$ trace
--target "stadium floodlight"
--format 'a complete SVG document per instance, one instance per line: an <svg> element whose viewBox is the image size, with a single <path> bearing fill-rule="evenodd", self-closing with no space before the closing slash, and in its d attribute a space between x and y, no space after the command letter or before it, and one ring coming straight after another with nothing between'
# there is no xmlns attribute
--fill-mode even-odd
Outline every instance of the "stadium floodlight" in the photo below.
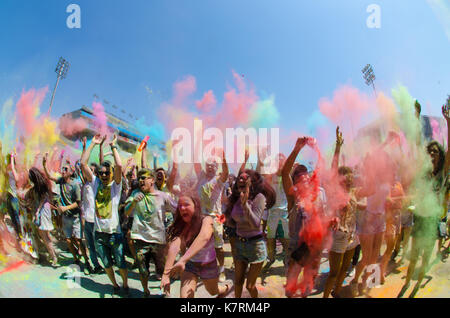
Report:
<svg viewBox="0 0 450 318"><path fill-rule="evenodd" d="M369 64L367 64L362 70L363 76L365 80L366 85L370 86L370 84L373 88L376 95L376 90L375 88L374 81L376 78L374 74L372 66Z"/></svg>
<svg viewBox="0 0 450 318"><path fill-rule="evenodd" d="M57 74L57 80L53 91L49 109L48 111L48 115L50 115L55 95L56 90L58 86L59 82L62 77L62 79L66 78L70 65L64 58L60 57L60 58L56 67L55 71Z"/></svg>

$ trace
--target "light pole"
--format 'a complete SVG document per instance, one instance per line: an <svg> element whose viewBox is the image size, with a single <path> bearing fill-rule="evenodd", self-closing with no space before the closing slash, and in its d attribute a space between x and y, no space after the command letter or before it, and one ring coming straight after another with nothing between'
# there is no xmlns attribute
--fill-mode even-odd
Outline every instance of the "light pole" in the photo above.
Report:
<svg viewBox="0 0 450 318"><path fill-rule="evenodd" d="M59 82L61 78L66 78L67 73L70 66L70 65L64 58L60 57L59 61L55 70L57 74L57 79L56 84L53 91L49 109L48 111L48 115L50 115L55 95L56 90L58 86Z"/></svg>
<svg viewBox="0 0 450 318"><path fill-rule="evenodd" d="M369 87L371 84L376 96L376 91L374 83L374 81L376 78L374 74L372 66L369 64L367 64L363 69L362 71L365 82Z"/></svg>

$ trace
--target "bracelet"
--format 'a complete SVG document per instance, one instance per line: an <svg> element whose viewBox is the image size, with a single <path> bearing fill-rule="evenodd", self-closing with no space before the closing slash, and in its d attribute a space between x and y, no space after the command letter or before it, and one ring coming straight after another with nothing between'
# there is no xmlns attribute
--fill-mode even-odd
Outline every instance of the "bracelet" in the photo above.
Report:
<svg viewBox="0 0 450 318"><path fill-rule="evenodd" d="M116 149L117 151L117 146L113 145L111 145L111 149Z"/></svg>

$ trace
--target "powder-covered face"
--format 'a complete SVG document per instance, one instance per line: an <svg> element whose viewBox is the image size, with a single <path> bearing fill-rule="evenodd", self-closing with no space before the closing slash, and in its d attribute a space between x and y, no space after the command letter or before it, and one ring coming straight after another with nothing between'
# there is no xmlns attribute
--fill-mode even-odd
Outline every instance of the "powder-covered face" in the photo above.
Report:
<svg viewBox="0 0 450 318"><path fill-rule="evenodd" d="M339 175L339 182L341 185L342 186L348 189L352 187L353 186L353 182L354 176L353 178L353 173L350 172L343 175Z"/></svg>
<svg viewBox="0 0 450 318"><path fill-rule="evenodd" d="M156 173L156 184L161 187L164 182L165 178L165 174L163 170L158 170Z"/></svg>
<svg viewBox="0 0 450 318"><path fill-rule="evenodd" d="M205 165L206 171L206 173L208 177L212 177L216 175L218 168L217 162L212 159L208 159Z"/></svg>
<svg viewBox="0 0 450 318"><path fill-rule="evenodd" d="M107 169L109 168L102 166L101 167L99 171L99 175L100 179L103 184L103 185L107 185L111 183L113 178L112 170L111 168Z"/></svg>
<svg viewBox="0 0 450 318"><path fill-rule="evenodd" d="M242 191L246 188L246 184L250 182L250 175L248 175L245 171L238 176L237 185L239 190Z"/></svg>
<svg viewBox="0 0 450 318"><path fill-rule="evenodd" d="M61 174L64 179L69 178L71 175L71 171L69 167L67 166L63 166L61 169Z"/></svg>
<svg viewBox="0 0 450 318"><path fill-rule="evenodd" d="M437 146L435 145L433 145L428 152L431 158L431 160L434 168L435 167L438 165L440 157L439 152L439 150Z"/></svg>
<svg viewBox="0 0 450 318"><path fill-rule="evenodd" d="M179 200L178 205L179 212L181 217L185 223L190 223L194 214L195 210L195 205L192 199L186 196L182 196Z"/></svg>
<svg viewBox="0 0 450 318"><path fill-rule="evenodd" d="M139 179L139 186L141 191L145 193L147 193L151 191L154 185L154 177L150 175L140 175L138 181Z"/></svg>

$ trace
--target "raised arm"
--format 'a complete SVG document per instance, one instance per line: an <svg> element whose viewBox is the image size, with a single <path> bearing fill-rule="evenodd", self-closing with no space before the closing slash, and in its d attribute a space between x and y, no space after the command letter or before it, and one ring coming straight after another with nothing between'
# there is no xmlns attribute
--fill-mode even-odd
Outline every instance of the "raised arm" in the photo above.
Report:
<svg viewBox="0 0 450 318"><path fill-rule="evenodd" d="M19 178L17 173L15 165L16 154L17 153L13 152L11 154L11 168L13 176L16 186L17 188L18 184Z"/></svg>
<svg viewBox="0 0 450 318"><path fill-rule="evenodd" d="M100 147L99 152L99 160L100 166L104 161L103 148L103 144L106 139L106 134L102 139L100 144L99 147Z"/></svg>
<svg viewBox="0 0 450 318"><path fill-rule="evenodd" d="M141 153L141 168L145 169L148 168L147 159L147 143L144 143Z"/></svg>
<svg viewBox="0 0 450 318"><path fill-rule="evenodd" d="M54 182L58 181L56 180L58 179L54 177L50 175L50 174L47 167L48 153L48 152L44 154L43 158L43 162L42 162L44 170L45 173L48 179Z"/></svg>
<svg viewBox="0 0 450 318"><path fill-rule="evenodd" d="M245 156L244 161L241 166L239 170L239 171L238 175L239 174L243 171L244 171L249 158L249 153L248 149L245 149Z"/></svg>
<svg viewBox="0 0 450 318"><path fill-rule="evenodd" d="M292 195L288 194L293 184L290 174L295 161L299 153L306 143L308 137L302 137L297 139L295 146L293 150L287 159L282 169L282 176L283 188L287 198L289 207L289 211L294 203L294 199Z"/></svg>
<svg viewBox="0 0 450 318"><path fill-rule="evenodd" d="M117 139L116 135L114 135L112 140L110 143L111 151L113 152L114 162L115 160L114 175L114 180L116 184L120 184L122 180L122 164L120 156L117 149L116 142L117 144Z"/></svg>
<svg viewBox="0 0 450 318"><path fill-rule="evenodd" d="M168 247L166 260L163 275L161 281L161 290L162 288L164 292L168 297L170 294L170 273L177 256L180 250L181 246L181 240L178 236L176 239L170 242Z"/></svg>
<svg viewBox="0 0 450 318"><path fill-rule="evenodd" d="M95 135L97 136L94 136L89 146L85 152L83 152L81 159L81 167L83 175L87 182L92 182L94 176L91 170L88 165L88 163L91 153L93 149L96 145L100 145L101 141L102 140L100 135Z"/></svg>
<svg viewBox="0 0 450 318"><path fill-rule="evenodd" d="M339 126L337 126L336 131L336 145L335 152L333 157L332 166L332 171L337 172L339 164L339 160L341 147L343 145L344 141L342 134L339 129Z"/></svg>
<svg viewBox="0 0 450 318"><path fill-rule="evenodd" d="M204 248L211 238L213 234L213 219L208 216L203 219L201 228L200 232L186 252L178 261L172 268L170 272L172 276L183 271L184 271L186 263L193 257L203 248Z"/></svg>
<svg viewBox="0 0 450 318"><path fill-rule="evenodd" d="M442 107L442 111L443 115L446 120L447 124L448 132L447 147L445 159L444 172L445 176L447 176L449 165L450 167L450 157L448 149L448 145L450 141L450 129L449 125L450 119L450 94L447 99L446 104Z"/></svg>
<svg viewBox="0 0 450 318"><path fill-rule="evenodd" d="M228 165L226 161L226 158L224 150L222 150L222 172L220 176L220 180L223 184L224 183L228 180L229 172Z"/></svg>

